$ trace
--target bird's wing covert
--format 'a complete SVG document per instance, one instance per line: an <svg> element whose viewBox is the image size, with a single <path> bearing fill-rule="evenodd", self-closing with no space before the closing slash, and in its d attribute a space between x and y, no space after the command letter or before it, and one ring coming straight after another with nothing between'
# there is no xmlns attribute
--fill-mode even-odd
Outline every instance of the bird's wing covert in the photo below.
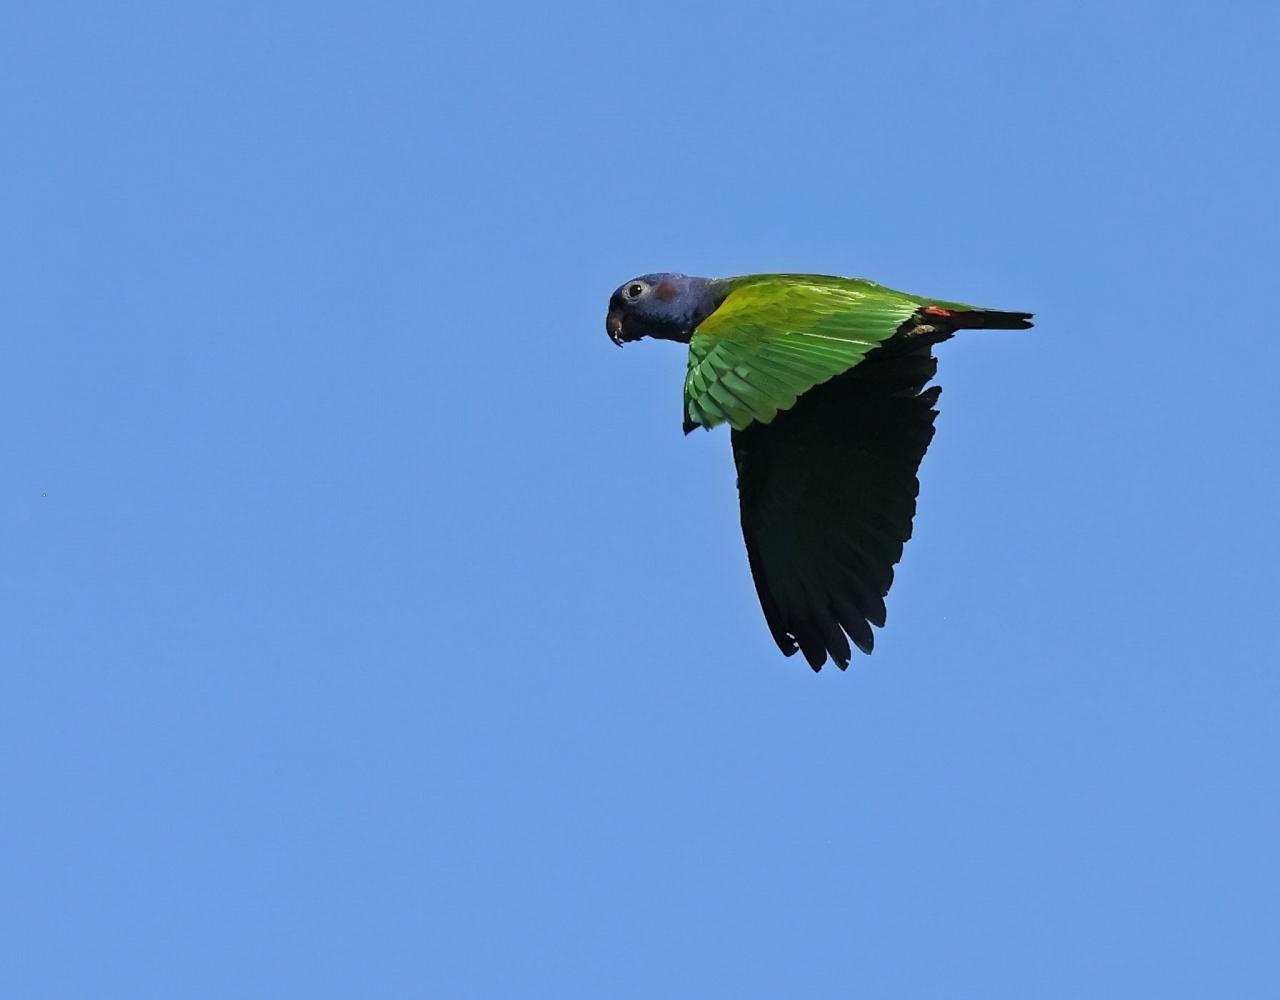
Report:
<svg viewBox="0 0 1280 1000"><path fill-rule="evenodd" d="M900 326L928 301L860 279L804 275L758 275L732 280L733 287L720 306L696 328L691 339L684 391L685 429L710 428L725 421L738 431L755 422L768 423L810 389L857 365L875 346L893 336Z"/></svg>

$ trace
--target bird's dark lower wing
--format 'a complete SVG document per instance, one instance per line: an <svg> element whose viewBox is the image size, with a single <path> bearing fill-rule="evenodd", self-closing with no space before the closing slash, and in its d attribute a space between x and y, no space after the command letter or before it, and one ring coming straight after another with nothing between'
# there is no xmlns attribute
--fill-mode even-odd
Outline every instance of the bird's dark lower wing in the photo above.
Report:
<svg viewBox="0 0 1280 1000"><path fill-rule="evenodd" d="M917 470L933 435L939 388L923 389L937 370L931 347L950 333L925 327L917 333L902 332L848 372L809 391L769 424L754 424L732 434L740 497L742 525L750 564L763 611L775 641L786 656L800 650L814 670L819 670L829 655L844 670L851 654L849 641L868 654L873 646L872 625L884 626L886 597L905 542L911 535L918 491Z"/></svg>

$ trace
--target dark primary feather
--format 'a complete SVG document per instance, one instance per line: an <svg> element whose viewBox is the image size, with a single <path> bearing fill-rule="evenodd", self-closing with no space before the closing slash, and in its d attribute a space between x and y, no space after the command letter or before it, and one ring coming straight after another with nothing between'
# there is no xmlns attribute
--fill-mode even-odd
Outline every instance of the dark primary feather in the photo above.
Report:
<svg viewBox="0 0 1280 1000"><path fill-rule="evenodd" d="M953 324L920 318L849 371L811 390L769 424L756 423L731 433L738 474L742 524L751 569L768 626L781 651L790 656L799 649L814 670L819 670L829 655L844 670L851 656L850 643L868 654L874 645L871 627L885 625L885 599L912 525L918 491L917 469L933 436L939 388L923 389L937 369L931 346L950 337Z"/></svg>

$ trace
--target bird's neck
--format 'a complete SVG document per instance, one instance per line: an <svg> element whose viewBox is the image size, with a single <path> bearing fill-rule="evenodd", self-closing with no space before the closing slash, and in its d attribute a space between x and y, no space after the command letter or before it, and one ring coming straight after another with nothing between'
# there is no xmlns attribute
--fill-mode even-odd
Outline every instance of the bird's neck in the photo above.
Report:
<svg viewBox="0 0 1280 1000"><path fill-rule="evenodd" d="M656 339L663 339L688 344L696 328L718 308L730 291L729 283L724 279L697 277L690 277L680 299L683 306L677 321L654 329L651 335Z"/></svg>

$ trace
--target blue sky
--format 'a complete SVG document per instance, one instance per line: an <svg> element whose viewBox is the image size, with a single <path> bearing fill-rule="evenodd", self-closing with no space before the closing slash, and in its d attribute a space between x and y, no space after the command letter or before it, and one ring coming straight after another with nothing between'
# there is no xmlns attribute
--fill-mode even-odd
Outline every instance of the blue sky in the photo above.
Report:
<svg viewBox="0 0 1280 1000"><path fill-rule="evenodd" d="M1280 975L1277 762L1280 437L1274 418L1276 243L1274 9L1271 5L984 4L467 7L423 4L11 5L0 17L2 348L0 371L0 994L31 997L824 996L923 997L1262 996ZM681 350L660 343L615 350L601 329L608 292L631 275L659 268L720 275L779 269L858 274L916 292L1039 314L1035 332L970 334L942 347L940 429L923 467L921 506L874 656L816 676L772 647L742 553L727 434L680 435Z"/></svg>

